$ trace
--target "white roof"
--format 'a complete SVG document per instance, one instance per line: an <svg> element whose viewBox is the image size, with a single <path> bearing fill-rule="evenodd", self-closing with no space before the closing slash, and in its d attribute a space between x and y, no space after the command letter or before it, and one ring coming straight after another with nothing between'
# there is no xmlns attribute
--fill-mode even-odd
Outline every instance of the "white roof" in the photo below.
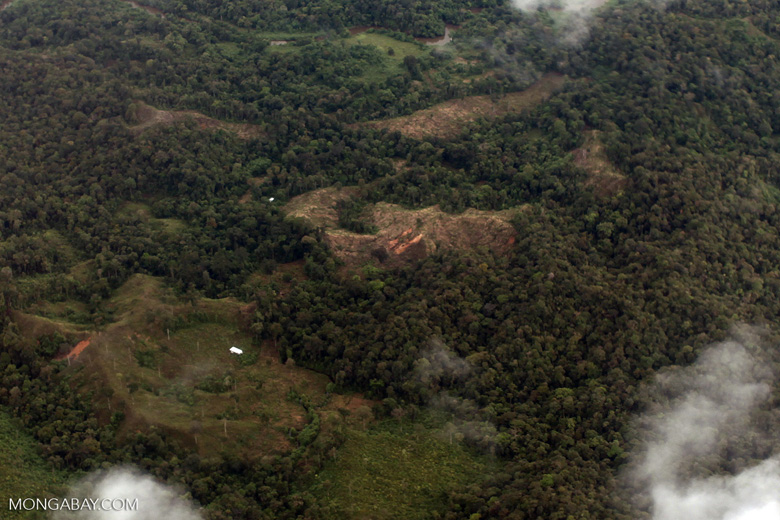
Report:
<svg viewBox="0 0 780 520"><path fill-rule="evenodd" d="M243 350L238 348L234 346L232 346L229 350L231 353L241 355L239 354L243 354Z"/></svg>

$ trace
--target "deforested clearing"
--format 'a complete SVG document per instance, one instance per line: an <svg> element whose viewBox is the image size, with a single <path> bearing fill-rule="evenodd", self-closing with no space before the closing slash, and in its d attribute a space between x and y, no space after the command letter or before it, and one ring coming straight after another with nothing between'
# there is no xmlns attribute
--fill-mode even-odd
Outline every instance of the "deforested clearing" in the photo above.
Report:
<svg viewBox="0 0 780 520"><path fill-rule="evenodd" d="M199 112L190 110L181 111L171 110L161 110L139 101L135 113L135 118L139 123L130 127L133 131L140 133L152 127L160 125L169 125L188 120L194 121L200 129L213 131L222 130L232 133L241 139L247 140L259 137L264 133L260 126L246 123L234 123L222 121L209 117Z"/></svg>
<svg viewBox="0 0 780 520"><path fill-rule="evenodd" d="M592 187L596 194L603 196L613 195L623 189L627 181L625 175L619 171L611 162L604 151L604 147L600 140L598 131L590 130L585 133L585 140L581 147L573 151L575 163L585 169L588 173L588 177L585 183L585 187Z"/></svg>
<svg viewBox="0 0 780 520"><path fill-rule="evenodd" d="M411 138L422 139L429 137L453 138L464 130L464 125L480 118L493 119L512 113L518 113L540 104L556 91L561 88L566 80L566 76L551 73L544 76L524 91L509 93L494 101L490 95L482 95L447 101L409 115L385 120L364 123L365 126L399 132Z"/></svg>
<svg viewBox="0 0 780 520"><path fill-rule="evenodd" d="M315 225L324 228L325 241L336 256L350 265L360 265L375 257L383 262L407 262L424 257L442 248L450 250L469 250L484 248L499 254L506 253L515 242L516 231L510 220L523 207L500 211L483 211L471 209L459 214L452 214L442 211L438 205L414 210L406 209L398 205L383 202L367 206L364 215L365 221L376 227L378 231L374 234L355 233L338 227L338 202L351 197L355 190L327 188L313 191L291 199L286 208L288 215L307 219Z"/></svg>

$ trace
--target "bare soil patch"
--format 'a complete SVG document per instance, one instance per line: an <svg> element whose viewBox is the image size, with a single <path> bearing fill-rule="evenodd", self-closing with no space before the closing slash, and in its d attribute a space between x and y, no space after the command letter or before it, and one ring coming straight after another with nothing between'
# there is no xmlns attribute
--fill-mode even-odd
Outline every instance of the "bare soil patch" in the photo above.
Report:
<svg viewBox="0 0 780 520"><path fill-rule="evenodd" d="M159 125L170 125L187 120L193 120L201 130L224 130L235 134L241 139L248 140L263 136L264 132L260 126L246 123L233 123L217 120L195 111L180 111L160 110L141 102L138 106L136 114L139 123L129 128L135 132L140 133L149 128Z"/></svg>
<svg viewBox="0 0 780 520"><path fill-rule="evenodd" d="M566 80L565 76L557 74L548 74L524 91L510 93L495 101L486 95L468 97L444 102L427 109L409 115L386 120L366 122L361 125L392 131L398 131L409 137L420 139L431 137L452 138L462 132L464 125L480 118L494 119L510 113L518 113L540 104L556 91L561 88Z"/></svg>
<svg viewBox="0 0 780 520"><path fill-rule="evenodd" d="M89 338L81 341L68 353L66 355L55 358L55 360L76 359L90 344L93 338Z"/></svg>

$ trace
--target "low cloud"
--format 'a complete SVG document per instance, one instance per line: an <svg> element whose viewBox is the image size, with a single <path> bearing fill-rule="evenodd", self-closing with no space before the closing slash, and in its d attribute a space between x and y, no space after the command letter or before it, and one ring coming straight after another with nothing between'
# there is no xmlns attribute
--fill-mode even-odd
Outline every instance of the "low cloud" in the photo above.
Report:
<svg viewBox="0 0 780 520"><path fill-rule="evenodd" d="M470 365L464 360L448 349L440 339L434 338L429 343L428 347L422 351L421 356L415 364L415 377L421 382L426 384L439 381L443 379L450 381L464 377L470 373L471 369Z"/></svg>
<svg viewBox="0 0 780 520"><path fill-rule="evenodd" d="M89 498L107 504L118 499L117 504L124 499L131 504L137 500L137 508L129 507L112 510L90 511L83 509L79 511L60 511L51 516L53 520L199 520L203 518L192 501L184 496L182 491L162 483L134 468L123 467L94 473L81 480L69 492L68 499L73 498L81 500Z"/></svg>
<svg viewBox="0 0 780 520"><path fill-rule="evenodd" d="M555 14L559 42L565 45L578 45L588 36L594 11L606 3L606 0L512 0L512 6L527 13L532 13L541 9L548 10Z"/></svg>
<svg viewBox="0 0 780 520"><path fill-rule="evenodd" d="M484 418L484 413L472 400L455 397L446 392L435 395L427 405L432 409L446 412L451 415L451 421L445 424L440 433L440 437L450 442L457 441L465 441L485 451L494 451L496 434L497 432L494 424Z"/></svg>
<svg viewBox="0 0 780 520"><path fill-rule="evenodd" d="M435 392L428 398L427 405L429 409L449 414L450 418L440 432L440 437L450 442L465 441L485 451L494 451L496 430L493 423L485 419L483 411L471 400L453 396L445 389L464 384L473 371L471 365L448 349L440 339L434 338L422 352L420 357L415 364L414 379L426 385Z"/></svg>
<svg viewBox="0 0 780 520"><path fill-rule="evenodd" d="M512 0L513 6L524 11L534 11L543 8L553 9L558 11L569 12L589 12L605 4L607 0Z"/></svg>
<svg viewBox="0 0 780 520"><path fill-rule="evenodd" d="M757 414L765 414L775 380L763 348L761 334L757 329L742 328L736 331L737 339L717 344L704 351L694 366L665 373L658 377L652 390L655 406L637 425L646 435L643 452L631 472L632 484L641 488L650 500L653 520L778 520L780 516L780 459L773 447L777 444L768 425L771 421L757 419Z"/></svg>

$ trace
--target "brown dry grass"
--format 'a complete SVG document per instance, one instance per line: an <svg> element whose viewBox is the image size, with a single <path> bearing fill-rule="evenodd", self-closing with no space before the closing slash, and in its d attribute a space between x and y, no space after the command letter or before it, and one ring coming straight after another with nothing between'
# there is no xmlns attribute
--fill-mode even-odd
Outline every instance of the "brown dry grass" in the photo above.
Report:
<svg viewBox="0 0 780 520"><path fill-rule="evenodd" d="M372 254L378 250L386 253L389 262L419 259L441 248L455 250L470 250L484 247L500 254L507 252L514 242L516 232L510 221L514 211L492 212L470 209L459 215L445 213L437 206L416 210L407 210L394 204L378 203L373 208L368 219L381 230L375 235L361 235L340 230L329 230L326 234L326 241L336 254L350 264L361 264L369 260Z"/></svg>
<svg viewBox="0 0 780 520"><path fill-rule="evenodd" d="M456 63L466 65L473 65L478 63L479 61L473 59L469 60L460 56L456 56L453 60L455 64Z"/></svg>
<svg viewBox="0 0 780 520"><path fill-rule="evenodd" d="M575 163L586 170L589 176L585 183L585 187L592 187L598 196L610 196L616 194L624 188L627 181L625 176L610 162L605 153L599 137L599 132L595 130L585 131L585 141L583 146L573 151Z"/></svg>
<svg viewBox="0 0 780 520"><path fill-rule="evenodd" d="M248 179L247 178L247 183L251 185L252 186L259 186L267 182L269 178L265 177L253 177Z"/></svg>
<svg viewBox="0 0 780 520"><path fill-rule="evenodd" d="M264 136L264 132L260 126L244 123L233 123L217 120L195 111L180 111L160 110L139 101L136 116L139 123L130 127L133 131L140 133L154 126L163 125L171 125L182 121L191 120L195 122L200 129L213 131L222 130L233 133L241 139L248 140Z"/></svg>
<svg viewBox="0 0 780 520"><path fill-rule="evenodd" d="M484 79L497 75L495 70L489 70L476 76L465 78L461 81L467 84Z"/></svg>
<svg viewBox="0 0 780 520"><path fill-rule="evenodd" d="M331 400L329 407L336 409L344 409L353 412L362 407L368 407L370 408L378 402L365 398L359 394L333 394Z"/></svg>
<svg viewBox="0 0 780 520"><path fill-rule="evenodd" d="M165 18L165 13L161 10L157 8L138 3L132 0L122 0L126 3L137 9L141 9L145 11L150 14L161 17L161 18Z"/></svg>
<svg viewBox="0 0 780 520"><path fill-rule="evenodd" d="M285 205L284 209L290 217L304 218L314 226L330 228L336 227L338 219L336 208L337 202L350 198L359 190L355 187L337 188L329 187L308 192L294 197Z"/></svg>
<svg viewBox="0 0 780 520"><path fill-rule="evenodd" d="M566 80L565 76L557 74L547 74L526 90L507 94L497 101L493 101L490 96L483 95L448 101L406 116L386 120L361 123L365 126L399 132L409 137L420 139L427 137L453 138L464 130L464 125L480 118L494 119L507 114L521 112L540 104L556 91L561 88Z"/></svg>

